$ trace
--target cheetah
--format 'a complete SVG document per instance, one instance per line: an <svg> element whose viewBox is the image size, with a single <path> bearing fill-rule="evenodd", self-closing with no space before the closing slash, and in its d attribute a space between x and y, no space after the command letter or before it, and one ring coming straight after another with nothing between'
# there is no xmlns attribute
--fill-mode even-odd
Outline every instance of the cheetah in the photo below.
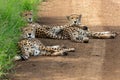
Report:
<svg viewBox="0 0 120 80"><path fill-rule="evenodd" d="M31 38L33 39L23 39L19 41L21 42L18 42L18 46L19 46L21 51L21 55L17 56L14 57L15 62L17 60L22 60L20 59L25 60L26 60L31 56L39 56L37 55L46 56L63 56L68 54L65 52L71 52L75 51L75 48L68 48L57 45L51 46L45 46L45 45L41 43L41 41L35 38Z"/></svg>
<svg viewBox="0 0 120 80"><path fill-rule="evenodd" d="M71 27L77 27L83 30L89 30L87 26L81 24L81 19L82 15L80 14L81 15L73 14L69 16L66 16L66 17L68 21L68 23L64 25L60 26L57 26L49 27L49 29L46 29L53 33L57 35L60 34L61 31L62 33L63 29Z"/></svg>
<svg viewBox="0 0 120 80"><path fill-rule="evenodd" d="M82 39L80 38L84 36L82 35L83 34L85 34L84 37L86 39L90 38L97 39L111 39L116 37L117 35L117 33L116 32L106 31L101 32L89 31L91 30L87 27L89 26L82 25L81 20L82 15L80 14L81 15L73 14L69 16L67 16L67 17L69 25L69 27L64 28L62 31L62 35L67 37L72 40L72 41L79 42L79 40L77 41L76 38L79 39L79 38ZM80 34L76 33L79 31L80 31L80 33L82 32L82 34ZM87 35L88 38L86 38ZM83 41L84 43L84 38ZM77 34L79 35L76 35ZM85 41L86 43L86 40ZM81 40L80 41L81 42Z"/></svg>
<svg viewBox="0 0 120 80"><path fill-rule="evenodd" d="M39 26L36 22L36 24L32 25L34 24L29 24L25 27L21 28L22 32L22 38L45 38L58 39L64 39L62 38L66 39L66 38L59 35L54 34L51 32L47 30L43 27L40 25Z"/></svg>

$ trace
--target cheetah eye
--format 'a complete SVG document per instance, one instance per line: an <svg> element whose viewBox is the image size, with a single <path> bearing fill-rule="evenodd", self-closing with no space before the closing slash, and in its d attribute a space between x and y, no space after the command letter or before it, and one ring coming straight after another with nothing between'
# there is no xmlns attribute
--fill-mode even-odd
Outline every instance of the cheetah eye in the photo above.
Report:
<svg viewBox="0 0 120 80"><path fill-rule="evenodd" d="M25 48L23 49L29 50L29 48Z"/></svg>
<svg viewBox="0 0 120 80"><path fill-rule="evenodd" d="M35 48L33 46L30 48Z"/></svg>
<svg viewBox="0 0 120 80"><path fill-rule="evenodd" d="M27 29L24 30L27 31Z"/></svg>
<svg viewBox="0 0 120 80"><path fill-rule="evenodd" d="M27 16L27 14L24 15Z"/></svg>
<svg viewBox="0 0 120 80"><path fill-rule="evenodd" d="M29 14L32 15L32 13Z"/></svg>
<svg viewBox="0 0 120 80"><path fill-rule="evenodd" d="M76 17L77 20L79 17Z"/></svg>
<svg viewBox="0 0 120 80"><path fill-rule="evenodd" d="M70 18L73 19L73 18L74 17Z"/></svg>

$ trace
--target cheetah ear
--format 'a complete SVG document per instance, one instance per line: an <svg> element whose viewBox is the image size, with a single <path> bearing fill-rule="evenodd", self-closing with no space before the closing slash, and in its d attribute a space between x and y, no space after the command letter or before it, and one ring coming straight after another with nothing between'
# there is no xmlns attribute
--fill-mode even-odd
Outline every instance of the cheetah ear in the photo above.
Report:
<svg viewBox="0 0 120 80"><path fill-rule="evenodd" d="M30 12L33 12L33 10L30 10Z"/></svg>
<svg viewBox="0 0 120 80"><path fill-rule="evenodd" d="M17 42L17 44L20 48L21 43L22 42Z"/></svg>
<svg viewBox="0 0 120 80"><path fill-rule="evenodd" d="M67 20L69 20L69 17L71 16L66 16Z"/></svg>
<svg viewBox="0 0 120 80"><path fill-rule="evenodd" d="M33 10L28 11L33 14Z"/></svg>
<svg viewBox="0 0 120 80"><path fill-rule="evenodd" d="M22 27L21 26L20 31L23 31L24 29L24 27Z"/></svg>
<svg viewBox="0 0 120 80"><path fill-rule="evenodd" d="M24 17L25 10L24 12L20 12L20 16L23 17Z"/></svg>
<svg viewBox="0 0 120 80"><path fill-rule="evenodd" d="M80 13L79 18L82 18L82 14L81 15Z"/></svg>
<svg viewBox="0 0 120 80"><path fill-rule="evenodd" d="M21 17L23 17L23 13L21 13L23 12L19 13Z"/></svg>
<svg viewBox="0 0 120 80"><path fill-rule="evenodd" d="M79 17L80 22L81 21L82 15L80 13Z"/></svg>

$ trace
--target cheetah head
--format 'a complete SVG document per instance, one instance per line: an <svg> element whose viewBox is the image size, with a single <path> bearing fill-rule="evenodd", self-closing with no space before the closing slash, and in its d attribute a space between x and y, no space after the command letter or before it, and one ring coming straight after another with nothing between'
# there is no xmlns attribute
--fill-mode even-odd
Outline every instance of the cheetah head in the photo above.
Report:
<svg viewBox="0 0 120 80"><path fill-rule="evenodd" d="M81 24L81 19L82 15L73 14L69 16L67 16L67 18L71 26L77 26Z"/></svg>
<svg viewBox="0 0 120 80"><path fill-rule="evenodd" d="M29 23L33 22L33 12L31 11L24 11L22 14L21 12L21 16Z"/></svg>
<svg viewBox="0 0 120 80"><path fill-rule="evenodd" d="M23 32L22 37L25 38L35 38L35 28L30 26L26 26L28 27L23 27L22 30L22 34Z"/></svg>

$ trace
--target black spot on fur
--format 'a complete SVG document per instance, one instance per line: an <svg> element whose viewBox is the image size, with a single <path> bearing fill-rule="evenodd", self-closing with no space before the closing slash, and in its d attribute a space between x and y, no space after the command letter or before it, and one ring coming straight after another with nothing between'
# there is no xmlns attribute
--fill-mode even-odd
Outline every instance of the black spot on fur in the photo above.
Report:
<svg viewBox="0 0 120 80"><path fill-rule="evenodd" d="M63 56L67 56L68 54L69 53L65 52L64 51Z"/></svg>
<svg viewBox="0 0 120 80"><path fill-rule="evenodd" d="M88 30L88 27L87 26L83 26L83 30Z"/></svg>
<svg viewBox="0 0 120 80"><path fill-rule="evenodd" d="M28 59L27 57L26 59L26 57L22 55L20 56L22 61L24 61Z"/></svg>
<svg viewBox="0 0 120 80"><path fill-rule="evenodd" d="M88 43L90 41L84 41L84 43Z"/></svg>

